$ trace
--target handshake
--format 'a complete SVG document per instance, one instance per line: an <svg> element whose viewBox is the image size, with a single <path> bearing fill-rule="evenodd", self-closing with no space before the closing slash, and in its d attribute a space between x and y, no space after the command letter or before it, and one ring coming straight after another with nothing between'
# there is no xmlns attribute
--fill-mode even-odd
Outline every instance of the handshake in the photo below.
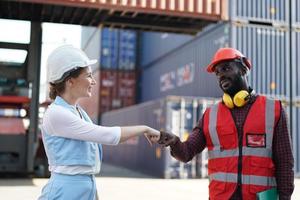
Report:
<svg viewBox="0 0 300 200"><path fill-rule="evenodd" d="M146 132L145 136L150 144L151 145L155 143L157 143L165 147L175 144L176 142L180 140L178 136L174 135L174 134L163 131L157 132L159 131L155 130L158 134L147 134Z"/></svg>

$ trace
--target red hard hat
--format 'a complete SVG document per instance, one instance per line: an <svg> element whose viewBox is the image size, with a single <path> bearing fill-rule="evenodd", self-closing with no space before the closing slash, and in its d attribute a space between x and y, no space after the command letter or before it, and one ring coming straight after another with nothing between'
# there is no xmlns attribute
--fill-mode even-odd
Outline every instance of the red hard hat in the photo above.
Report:
<svg viewBox="0 0 300 200"><path fill-rule="evenodd" d="M215 65L222 61L237 59L243 59L243 61L249 69L251 68L251 64L249 60L239 51L233 48L220 48L215 54L211 62L207 67L207 71L211 73L215 71L214 70Z"/></svg>

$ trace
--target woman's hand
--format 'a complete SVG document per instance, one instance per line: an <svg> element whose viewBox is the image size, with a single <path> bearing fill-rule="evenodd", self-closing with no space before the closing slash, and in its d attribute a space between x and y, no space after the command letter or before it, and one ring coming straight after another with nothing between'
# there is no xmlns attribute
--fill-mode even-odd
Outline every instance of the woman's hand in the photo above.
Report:
<svg viewBox="0 0 300 200"><path fill-rule="evenodd" d="M157 130L150 127L148 127L147 126L146 131L144 134L150 145L153 146L151 145L158 142L160 138L160 133L161 135L160 131Z"/></svg>

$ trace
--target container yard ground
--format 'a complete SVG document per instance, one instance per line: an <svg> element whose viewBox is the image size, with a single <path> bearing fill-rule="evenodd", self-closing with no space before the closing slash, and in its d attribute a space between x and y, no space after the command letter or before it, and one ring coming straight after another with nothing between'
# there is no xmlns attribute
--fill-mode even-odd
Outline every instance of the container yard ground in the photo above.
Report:
<svg viewBox="0 0 300 200"><path fill-rule="evenodd" d="M142 199L145 200L151 200L155 199L159 200L168 199L178 200L189 199L193 200L196 199L208 199L208 179L168 179L168 180L151 177L122 168L104 164L102 167L101 177L96 178L100 199L111 200L123 199L138 200ZM37 199L43 186L47 183L47 179L0 179L0 189L1 199L6 200L32 200ZM296 200L300 199L300 179L295 179L295 189L292 200Z"/></svg>

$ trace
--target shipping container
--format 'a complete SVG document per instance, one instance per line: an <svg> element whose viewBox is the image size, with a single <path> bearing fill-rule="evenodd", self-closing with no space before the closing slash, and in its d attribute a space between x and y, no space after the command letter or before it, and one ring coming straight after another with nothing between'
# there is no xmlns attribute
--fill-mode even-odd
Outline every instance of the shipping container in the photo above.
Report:
<svg viewBox="0 0 300 200"><path fill-rule="evenodd" d="M296 177L300 177L300 134L299 136L300 130L300 103L298 102L293 102L291 106L292 106L292 116L291 114L292 120L292 128L291 133L293 146L294 158L294 167L295 175ZM290 114L289 110L287 113ZM289 114L288 116L290 116Z"/></svg>
<svg viewBox="0 0 300 200"><path fill-rule="evenodd" d="M269 25L278 26L289 26L289 0L266 0L268 1L262 0L228 0L229 19L233 21L244 21L252 23L264 23Z"/></svg>
<svg viewBox="0 0 300 200"><path fill-rule="evenodd" d="M118 74L118 96L120 100L121 98L121 106L124 107L130 106L135 104L136 100L136 85L137 79L136 72L134 71L119 71Z"/></svg>
<svg viewBox="0 0 300 200"><path fill-rule="evenodd" d="M259 93L274 97L285 98L289 96L289 75L290 71L289 58L289 33L287 29L279 28L268 26L248 24L234 23L230 22L217 25L202 32L194 39L172 51L156 61L142 72L141 85L142 83L141 97L141 101L146 101L170 95L202 96L213 97L219 97L222 93L219 88L214 74L210 74L206 72L206 66L208 65L217 49L221 47L233 47L238 49L251 60L253 66L248 78L250 85Z"/></svg>
<svg viewBox="0 0 300 200"><path fill-rule="evenodd" d="M300 4L299 0L292 0L292 7L291 5L292 12L291 10L292 14L291 12L292 16L292 22L291 22L293 27L295 27L299 28L300 26L300 11L299 13L300 8Z"/></svg>
<svg viewBox="0 0 300 200"><path fill-rule="evenodd" d="M292 89L293 101L300 101L300 59L300 30L296 29L293 29L292 34L292 40L291 44L292 44L291 50L292 56L292 64L291 62L292 68L291 78L292 82Z"/></svg>
<svg viewBox="0 0 300 200"><path fill-rule="evenodd" d="M88 98L84 98L80 99L79 103L81 107L85 110L90 117L94 123L99 124L99 117L101 113L119 108L130 106L135 104L136 100L136 73L127 71L118 71L114 70L114 71L101 70L101 71L98 70L93 73L93 75L97 83L92 89L92 96Z"/></svg>
<svg viewBox="0 0 300 200"><path fill-rule="evenodd" d="M123 70L134 70L136 67L136 56L137 40L137 36L136 31L128 30L120 30L119 41L119 56L118 69Z"/></svg>
<svg viewBox="0 0 300 200"><path fill-rule="evenodd" d="M182 141L186 140L199 118L205 110L209 106L216 102L216 99L208 98L178 97L174 96L170 96L165 98L148 102L122 109L105 113L102 116L101 125L108 126L124 126L144 124L157 129L172 132L180 137ZM131 139L117 146L104 146L104 156L103 161L112 164L128 168L145 173L153 176L167 178L186 178L205 177L207 174L202 174L204 165L207 161L201 159L207 157L207 156L198 155L191 161L185 164L176 160L170 156L169 148L162 148L157 145L151 147L144 137L140 137Z"/></svg>
<svg viewBox="0 0 300 200"><path fill-rule="evenodd" d="M152 62L163 56L163 55L185 43L193 38L194 37L190 35L176 34L168 33L146 32L141 32L139 40L140 40L139 45L140 43L139 50L139 61L140 67L144 68Z"/></svg>
<svg viewBox="0 0 300 200"><path fill-rule="evenodd" d="M136 45L137 41L136 31L128 30L113 29L105 28L83 27L82 29L81 44L82 48L89 57L100 61L93 68L99 68L106 70L106 69L113 70L121 69L122 70L134 70L136 63Z"/></svg>
<svg viewBox="0 0 300 200"><path fill-rule="evenodd" d="M96 70L93 74L97 84L93 86L92 91L92 96L88 98L84 98L80 99L79 103L81 107L85 110L95 124L99 123L101 113L116 109L134 105L136 101L136 71L103 70Z"/></svg>
<svg viewBox="0 0 300 200"><path fill-rule="evenodd" d="M114 29L108 28L104 28L101 30L100 53L100 68L102 69L117 70L115 69L128 70L134 70L136 67L136 54L137 36L136 31L130 30Z"/></svg>
<svg viewBox="0 0 300 200"><path fill-rule="evenodd" d="M101 32L101 45L100 64L100 68L103 69L117 69L118 63L119 43L119 30L117 29L113 29L103 28Z"/></svg>
<svg viewBox="0 0 300 200"><path fill-rule="evenodd" d="M117 89L118 83L118 71L114 70L101 70L100 73L100 83L99 96L100 94L99 101L99 112L98 114L114 109L122 107L121 106L121 101L118 96L118 87Z"/></svg>

